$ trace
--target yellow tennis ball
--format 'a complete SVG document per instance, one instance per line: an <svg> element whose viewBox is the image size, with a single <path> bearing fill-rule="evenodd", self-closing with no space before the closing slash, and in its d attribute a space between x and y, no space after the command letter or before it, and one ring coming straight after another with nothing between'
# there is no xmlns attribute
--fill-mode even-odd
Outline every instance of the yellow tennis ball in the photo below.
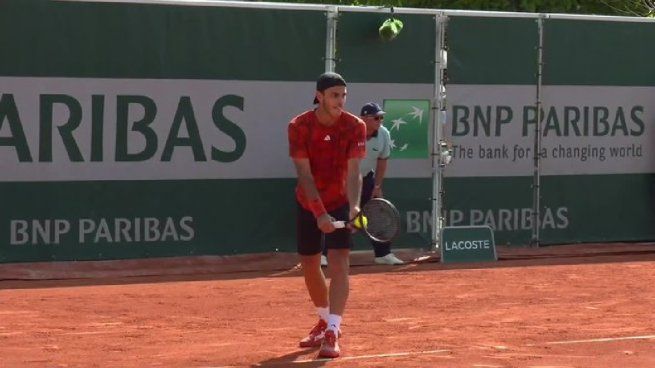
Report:
<svg viewBox="0 0 655 368"><path fill-rule="evenodd" d="M366 216L362 215L363 216L357 216L354 221L353 224L356 228L360 229L367 226L367 220Z"/></svg>

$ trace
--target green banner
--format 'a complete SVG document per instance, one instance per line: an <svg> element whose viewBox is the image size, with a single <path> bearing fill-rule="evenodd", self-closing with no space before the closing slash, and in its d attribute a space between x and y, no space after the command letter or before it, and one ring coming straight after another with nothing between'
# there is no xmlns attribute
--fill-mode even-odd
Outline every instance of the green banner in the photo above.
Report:
<svg viewBox="0 0 655 368"><path fill-rule="evenodd" d="M537 81L537 53L539 41L539 35L536 19L525 18L450 16L448 23L448 67L447 71L449 84L493 84L534 85Z"/></svg>
<svg viewBox="0 0 655 368"><path fill-rule="evenodd" d="M225 255L267 252L296 252L295 229L296 208L294 191L297 181L294 177L282 179L222 180L24 182L0 183L0 198L6 210L0 212L0 263L19 262L119 259L194 255ZM392 246L402 248L415 247L428 249L430 245L429 179L386 179L385 184L385 196L394 202L401 213L402 233ZM356 249L371 250L371 245L364 237L356 236Z"/></svg>
<svg viewBox="0 0 655 368"><path fill-rule="evenodd" d="M336 70L344 76L348 82L387 83L434 83L434 66L433 61L435 53L436 26L434 16L429 14L395 14L395 17L404 22L404 27L396 39L390 42L381 40L378 30L383 21L391 15L387 13L345 12L340 12L338 20ZM407 65L411 59L411 68Z"/></svg>
<svg viewBox="0 0 655 368"><path fill-rule="evenodd" d="M12 56L0 58L0 74L4 76L55 76L64 77L201 79L313 81L324 69L326 34L326 14L322 11L246 8L211 6L187 6L130 2L118 3L50 1L46 0L2 0L0 7L0 49L3 55Z"/></svg>
<svg viewBox="0 0 655 368"><path fill-rule="evenodd" d="M599 20L548 19L544 23L544 60L543 83L547 85L584 85L607 86L655 86L655 69L652 64L655 59L655 48L651 47L655 39L655 27L653 23L599 21Z"/></svg>
<svg viewBox="0 0 655 368"><path fill-rule="evenodd" d="M400 159L429 158L429 151L428 144L429 140L430 110L430 100L401 100L385 99L383 109L386 113L385 118L385 125L391 134L392 144L392 158Z"/></svg>

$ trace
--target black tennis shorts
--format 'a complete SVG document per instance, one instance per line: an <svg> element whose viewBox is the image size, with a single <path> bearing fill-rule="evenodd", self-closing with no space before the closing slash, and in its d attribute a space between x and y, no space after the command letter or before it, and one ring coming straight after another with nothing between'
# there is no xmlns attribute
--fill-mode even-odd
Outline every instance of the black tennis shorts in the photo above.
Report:
<svg viewBox="0 0 655 368"><path fill-rule="evenodd" d="M346 228L338 229L331 233L325 235L317 226L316 219L312 213L304 208L297 202L297 250L300 255L315 255L321 253L324 246L330 249L351 249L353 244L350 230ZM347 204L328 213L336 220L348 221L349 213L349 206Z"/></svg>

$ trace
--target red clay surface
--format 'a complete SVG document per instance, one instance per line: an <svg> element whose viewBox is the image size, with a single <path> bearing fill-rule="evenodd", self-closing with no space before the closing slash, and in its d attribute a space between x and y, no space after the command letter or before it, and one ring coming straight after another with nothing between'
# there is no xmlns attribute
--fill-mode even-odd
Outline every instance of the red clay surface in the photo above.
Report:
<svg viewBox="0 0 655 368"><path fill-rule="evenodd" d="M315 360L317 349L298 349L297 344L316 320L298 270L270 271L67 280L0 281L0 367L222 367L226 366L275 367L610 367L655 368L655 248L654 244L601 246L555 247L500 252L501 260L492 264L446 265L434 262L416 263L400 266L357 266L352 269L351 295L343 324L343 357L335 360Z"/></svg>

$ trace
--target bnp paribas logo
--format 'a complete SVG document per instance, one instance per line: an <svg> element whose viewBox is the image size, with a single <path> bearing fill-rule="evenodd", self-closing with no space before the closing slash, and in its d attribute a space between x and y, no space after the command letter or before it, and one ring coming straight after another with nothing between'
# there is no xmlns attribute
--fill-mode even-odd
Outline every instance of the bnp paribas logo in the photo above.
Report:
<svg viewBox="0 0 655 368"><path fill-rule="evenodd" d="M430 119L430 100L417 100L385 99L383 109L386 113L384 126L390 131L392 146L391 158L429 158L428 143L429 137L428 130Z"/></svg>

